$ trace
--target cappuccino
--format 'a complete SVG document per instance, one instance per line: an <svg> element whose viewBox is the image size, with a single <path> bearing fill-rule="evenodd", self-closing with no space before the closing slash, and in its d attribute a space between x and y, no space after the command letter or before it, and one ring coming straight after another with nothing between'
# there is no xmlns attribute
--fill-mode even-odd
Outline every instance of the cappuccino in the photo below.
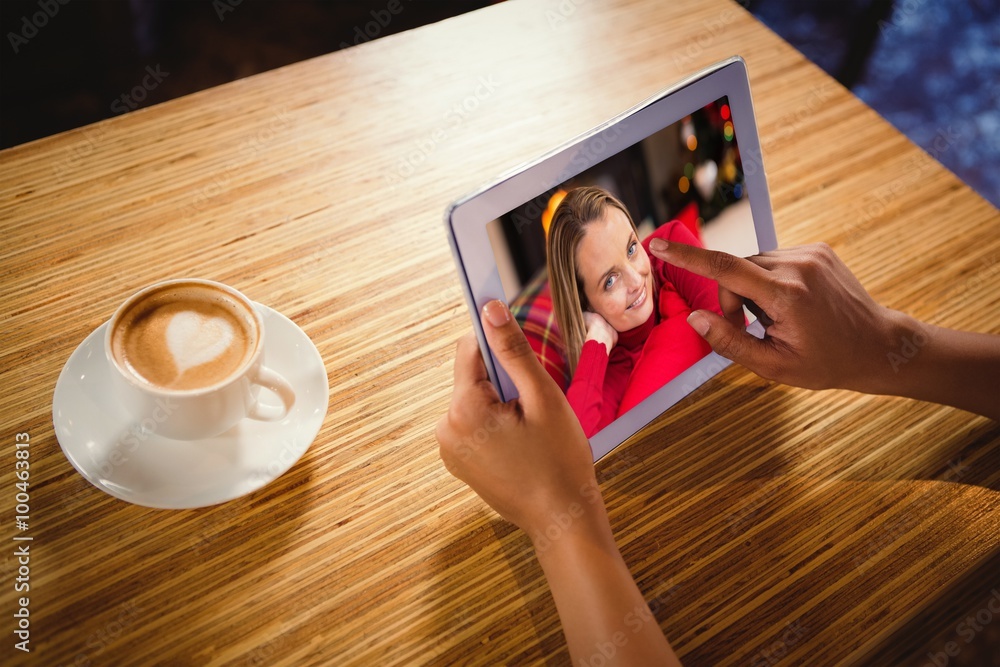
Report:
<svg viewBox="0 0 1000 667"><path fill-rule="evenodd" d="M216 385L241 370L253 356L258 344L256 319L247 306L222 289L209 284L180 282L167 284L144 294L122 312L113 324L111 335L111 350L117 364L143 383L158 388L172 390L194 390Z"/></svg>

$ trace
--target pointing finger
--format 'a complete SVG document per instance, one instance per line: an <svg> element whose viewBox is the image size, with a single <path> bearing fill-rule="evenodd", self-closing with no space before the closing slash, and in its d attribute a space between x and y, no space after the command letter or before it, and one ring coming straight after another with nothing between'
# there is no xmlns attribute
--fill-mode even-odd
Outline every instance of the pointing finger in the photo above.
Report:
<svg viewBox="0 0 1000 667"><path fill-rule="evenodd" d="M653 255L680 268L714 280L721 286L734 293L761 303L768 304L771 292L771 277L768 271L749 260L726 253L673 242L668 243L659 239L655 239L650 242L650 250Z"/></svg>

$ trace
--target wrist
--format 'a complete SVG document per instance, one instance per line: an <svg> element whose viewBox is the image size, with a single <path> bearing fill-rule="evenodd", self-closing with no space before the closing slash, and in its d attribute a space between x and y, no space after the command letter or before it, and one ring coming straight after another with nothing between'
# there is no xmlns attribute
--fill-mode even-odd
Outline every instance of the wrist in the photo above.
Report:
<svg viewBox="0 0 1000 667"><path fill-rule="evenodd" d="M914 317L891 310L887 348L882 361L871 373L875 378L871 382L870 392L900 396L955 407L1000 421L1000 412L996 397L996 379L1000 373L1000 337L988 334L959 331L923 322Z"/></svg>
<svg viewBox="0 0 1000 667"><path fill-rule="evenodd" d="M870 345L870 362L864 365L863 374L847 388L871 394L901 395L905 393L900 369L923 343L928 325L903 312L880 306L881 311L874 327Z"/></svg>
<svg viewBox="0 0 1000 667"><path fill-rule="evenodd" d="M547 562L559 562L565 559L566 555L577 552L582 548L593 548L617 551L607 514L599 491L596 486L586 488L578 500L564 504L559 510L550 510L542 521L536 522L536 526L528 532L537 556L544 568Z"/></svg>
<svg viewBox="0 0 1000 667"><path fill-rule="evenodd" d="M588 332L584 342L591 341L604 345L606 353L610 354L613 344L610 337L598 332Z"/></svg>

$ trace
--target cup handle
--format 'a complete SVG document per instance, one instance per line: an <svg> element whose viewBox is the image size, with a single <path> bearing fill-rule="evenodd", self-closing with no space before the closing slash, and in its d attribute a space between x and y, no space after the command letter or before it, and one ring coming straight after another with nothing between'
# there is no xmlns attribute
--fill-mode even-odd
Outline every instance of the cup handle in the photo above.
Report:
<svg viewBox="0 0 1000 667"><path fill-rule="evenodd" d="M268 405L257 401L250 410L247 417L253 419L263 421L278 421L287 416L295 402L295 394L289 383L280 375L267 367L261 366L258 370L252 382L268 389L275 393L282 402L281 406Z"/></svg>

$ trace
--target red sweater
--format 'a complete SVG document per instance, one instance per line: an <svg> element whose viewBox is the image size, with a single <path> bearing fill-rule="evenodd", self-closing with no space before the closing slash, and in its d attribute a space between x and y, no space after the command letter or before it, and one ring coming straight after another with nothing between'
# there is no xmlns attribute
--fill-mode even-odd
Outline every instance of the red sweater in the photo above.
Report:
<svg viewBox="0 0 1000 667"><path fill-rule="evenodd" d="M643 243L650 260L654 278L656 306L646 323L626 332L619 332L617 343L609 355L604 343L586 340L566 397L589 438L709 353L712 347L687 324L686 319L692 310L705 309L720 313L717 282L667 264L649 253L649 240L658 238L701 247L699 240L680 222L672 221L655 230Z"/></svg>

